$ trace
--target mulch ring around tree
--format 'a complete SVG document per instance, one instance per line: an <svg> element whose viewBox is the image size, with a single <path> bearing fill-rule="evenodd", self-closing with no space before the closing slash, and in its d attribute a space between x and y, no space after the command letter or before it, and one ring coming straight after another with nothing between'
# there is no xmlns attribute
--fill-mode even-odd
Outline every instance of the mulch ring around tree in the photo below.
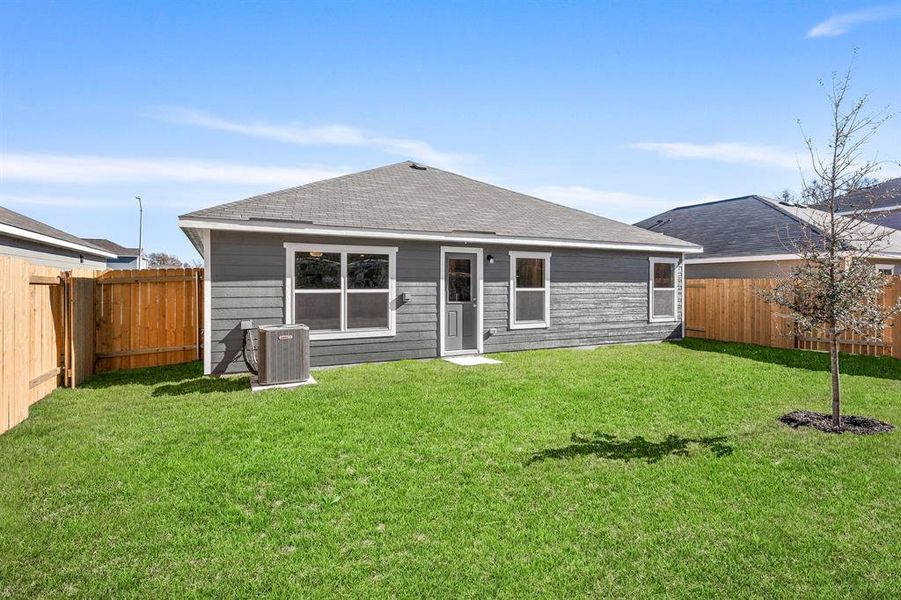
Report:
<svg viewBox="0 0 901 600"><path fill-rule="evenodd" d="M795 411L779 417L779 421L793 428L805 427L812 427L828 433L839 433L848 432L863 435L868 435L893 431L894 425L872 418L852 415L842 416L842 424L839 428L832 425L832 416L828 414L806 411Z"/></svg>

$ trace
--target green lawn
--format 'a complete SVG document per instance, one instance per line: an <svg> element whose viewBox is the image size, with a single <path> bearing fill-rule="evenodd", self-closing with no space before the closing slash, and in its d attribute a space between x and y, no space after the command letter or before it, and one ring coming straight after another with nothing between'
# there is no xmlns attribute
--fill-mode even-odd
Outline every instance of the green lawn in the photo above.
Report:
<svg viewBox="0 0 901 600"><path fill-rule="evenodd" d="M196 364L98 375L81 390L59 390L33 407L29 420L0 438L0 597L250 595L450 597L472 596L733 597L899 597L901 572L901 431L868 437L790 429L775 421L781 413L800 408L828 411L828 355L689 340L685 343L500 354L505 364L464 368L441 361L406 362L317 371L319 386L251 395L246 378L206 380ZM901 425L901 361L844 356L845 412L872 416Z"/></svg>

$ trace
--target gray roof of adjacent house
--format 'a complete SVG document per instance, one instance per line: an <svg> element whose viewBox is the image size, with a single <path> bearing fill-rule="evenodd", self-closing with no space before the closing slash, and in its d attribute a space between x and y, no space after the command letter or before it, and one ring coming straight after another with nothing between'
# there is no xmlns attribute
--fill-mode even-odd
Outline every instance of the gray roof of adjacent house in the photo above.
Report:
<svg viewBox="0 0 901 600"><path fill-rule="evenodd" d="M258 196L181 215L181 225L199 248L196 221L218 221L248 224L277 223L310 228L349 228L358 230L414 232L455 236L469 235L481 238L519 238L583 242L662 246L677 252L696 252L700 250L692 243L536 198L435 168L407 161Z"/></svg>
<svg viewBox="0 0 901 600"><path fill-rule="evenodd" d="M105 238L82 238L86 241L92 244L115 254L120 258L127 257L137 257L139 254L139 248L131 248L122 246Z"/></svg>
<svg viewBox="0 0 901 600"><path fill-rule="evenodd" d="M705 251L695 259L730 257L743 257L792 254L796 251L793 244L803 239L805 232L815 237L819 236L816 225L822 212L814 209L791 205L757 195L741 197L676 208L636 223L640 227L678 237L702 245ZM901 255L901 232L891 233L881 252ZM867 227L878 227L867 223Z"/></svg>
<svg viewBox="0 0 901 600"><path fill-rule="evenodd" d="M0 232L12 236L31 240L53 246L68 248L92 255L108 257L115 257L114 253L108 251L83 239L16 212L4 207L0 206Z"/></svg>
<svg viewBox="0 0 901 600"><path fill-rule="evenodd" d="M895 178L844 195L837 199L836 203L839 211L848 211L860 209L875 211L886 210L901 207L901 178Z"/></svg>

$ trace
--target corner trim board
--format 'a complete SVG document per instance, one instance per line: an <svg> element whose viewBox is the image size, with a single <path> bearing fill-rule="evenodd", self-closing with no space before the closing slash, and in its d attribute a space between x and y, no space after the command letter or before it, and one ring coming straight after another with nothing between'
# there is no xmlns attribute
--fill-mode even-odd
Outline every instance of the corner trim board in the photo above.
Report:
<svg viewBox="0 0 901 600"><path fill-rule="evenodd" d="M203 292L204 296L203 335L203 370L205 375L210 375L212 371L211 367L212 337L211 316L212 304L211 249L211 232L208 228L202 231L204 254L204 273Z"/></svg>

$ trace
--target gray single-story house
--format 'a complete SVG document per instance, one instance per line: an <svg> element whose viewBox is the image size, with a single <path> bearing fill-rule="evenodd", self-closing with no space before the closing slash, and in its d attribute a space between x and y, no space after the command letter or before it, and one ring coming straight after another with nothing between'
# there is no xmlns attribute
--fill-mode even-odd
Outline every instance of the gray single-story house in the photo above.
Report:
<svg viewBox="0 0 901 600"><path fill-rule="evenodd" d="M182 215L179 224L205 259L204 372L210 375L243 371L241 320L253 320L255 324L304 323L311 328L311 361L317 366L478 353L672 339L682 337L682 258L703 250L697 245L412 162L404 162L267 194Z"/></svg>
<svg viewBox="0 0 901 600"><path fill-rule="evenodd" d="M83 238L88 242L109 252L115 254L115 258L107 258L106 265L106 269L116 270L139 269L138 259L140 252L139 248L125 247L110 240L105 238Z"/></svg>
<svg viewBox="0 0 901 600"><path fill-rule="evenodd" d="M800 262L795 243L810 234L814 239L820 235L818 227L823 221L823 213L812 208L794 205L757 195L746 196L675 208L636 223L640 227L693 242L703 247L703 253L686 258L686 279L713 278L728 279L781 277L792 267ZM884 229L890 235L872 259L879 269L889 274L901 272L901 231Z"/></svg>
<svg viewBox="0 0 901 600"><path fill-rule="evenodd" d="M116 254L112 253L85 240L4 207L0 207L0 255L21 259L37 264L66 269L106 269L106 259L116 258Z"/></svg>

